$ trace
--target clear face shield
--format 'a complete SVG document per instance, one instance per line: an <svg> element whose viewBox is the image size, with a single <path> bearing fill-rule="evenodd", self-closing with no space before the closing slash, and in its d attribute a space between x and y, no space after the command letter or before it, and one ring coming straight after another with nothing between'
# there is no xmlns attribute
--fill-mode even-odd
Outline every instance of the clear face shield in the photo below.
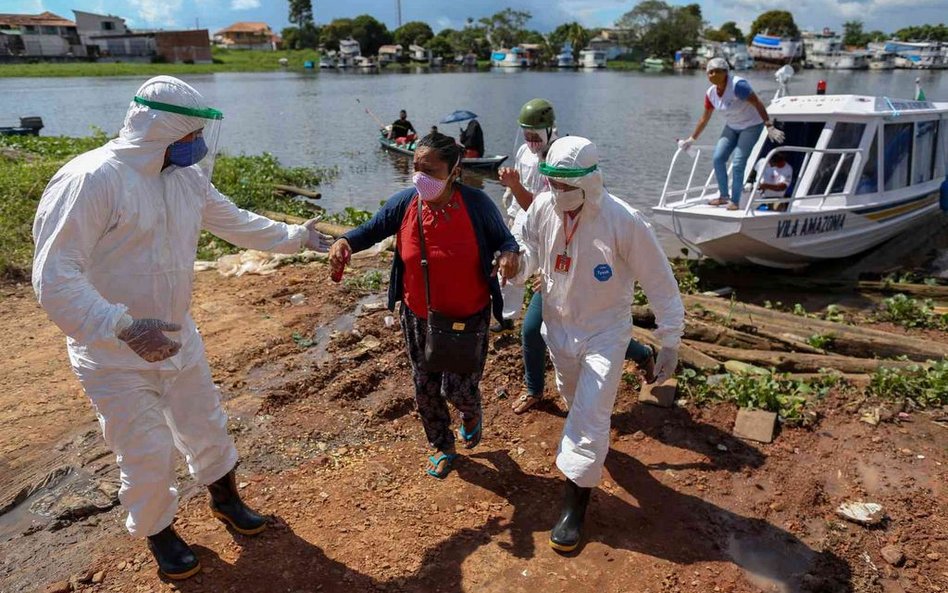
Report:
<svg viewBox="0 0 948 593"><path fill-rule="evenodd" d="M526 146L527 150L542 161L555 136L555 128L526 128L518 125L514 146L514 155L519 154L521 147ZM520 179L525 188L535 196L540 193L549 189L549 185L545 177L541 175L534 175L531 179Z"/></svg>
<svg viewBox="0 0 948 593"><path fill-rule="evenodd" d="M216 159L223 115L221 111L210 107L192 108L150 100L135 96L134 102L152 109L183 116L182 123L185 128L191 128L191 132L184 135L168 147L167 158L171 165L184 168L195 167L200 172L202 180L209 188Z"/></svg>

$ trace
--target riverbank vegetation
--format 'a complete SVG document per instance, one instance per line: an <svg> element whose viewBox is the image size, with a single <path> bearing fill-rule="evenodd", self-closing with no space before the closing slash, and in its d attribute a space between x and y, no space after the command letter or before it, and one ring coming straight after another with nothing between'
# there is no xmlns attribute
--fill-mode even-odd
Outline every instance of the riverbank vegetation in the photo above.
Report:
<svg viewBox="0 0 948 593"><path fill-rule="evenodd" d="M28 277L33 253L32 224L37 205L49 180L59 168L75 156L104 144L109 138L98 130L93 136L81 138L57 137L0 137L0 278L19 279ZM273 211L304 217L314 216L315 210L306 203L274 192L274 184L280 184L306 188L315 186L335 174L335 170L283 166L272 154L264 153L259 155L217 156L214 173L214 183L221 192L231 197L238 206L256 211ZM204 232L199 245L199 259L213 259L236 249L229 244Z"/></svg>
<svg viewBox="0 0 948 593"><path fill-rule="evenodd" d="M207 64L115 62L100 61L96 62L72 62L56 63L42 62L0 65L0 78L5 77L140 76L169 75L187 75L232 72L261 72L287 69L303 70L305 61L318 62L320 54L315 49L282 50L267 52L247 50L236 50L214 47L212 51L213 63ZM280 62L284 57L287 61L287 66L282 66Z"/></svg>

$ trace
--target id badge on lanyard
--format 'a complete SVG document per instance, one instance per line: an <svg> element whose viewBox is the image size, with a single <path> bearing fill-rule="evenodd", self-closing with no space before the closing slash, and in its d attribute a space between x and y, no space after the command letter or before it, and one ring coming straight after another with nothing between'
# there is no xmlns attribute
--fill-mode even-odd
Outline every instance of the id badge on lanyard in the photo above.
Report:
<svg viewBox="0 0 948 593"><path fill-rule="evenodd" d="M571 268L572 259L568 254L568 247L574 236L579 224L579 214L574 219L567 215L563 218L563 224L565 239L565 244L563 253L556 256L554 266L554 272L564 274L568 274ZM568 221L573 220L572 229L569 229Z"/></svg>

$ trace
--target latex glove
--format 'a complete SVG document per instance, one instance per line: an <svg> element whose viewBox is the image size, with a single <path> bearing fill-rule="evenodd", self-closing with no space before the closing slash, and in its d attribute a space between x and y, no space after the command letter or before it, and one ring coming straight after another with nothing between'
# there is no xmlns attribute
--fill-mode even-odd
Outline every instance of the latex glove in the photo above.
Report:
<svg viewBox="0 0 948 593"><path fill-rule="evenodd" d="M334 241L333 237L316 230L317 219L313 218L305 222L303 226L309 231L309 236L303 245L308 249L321 253L327 253Z"/></svg>
<svg viewBox="0 0 948 593"><path fill-rule="evenodd" d="M655 368L655 383L661 383L673 377L678 365L678 350L674 348L662 347L659 351L656 359Z"/></svg>
<svg viewBox="0 0 948 593"><path fill-rule="evenodd" d="M520 176L517 170L509 167L505 167L498 170L499 183L505 187L511 188L520 184Z"/></svg>
<svg viewBox="0 0 948 593"><path fill-rule="evenodd" d="M166 322L156 319L133 319L126 314L119 322L116 328L116 337L127 344L135 353L148 362L158 362L174 356L181 349L181 344L167 337L163 332L176 332L182 330L180 325Z"/></svg>
<svg viewBox="0 0 948 593"><path fill-rule="evenodd" d="M767 133L768 139L777 144L782 144L785 139L785 133L781 130L777 129L773 124L767 125Z"/></svg>
<svg viewBox="0 0 948 593"><path fill-rule="evenodd" d="M687 139L678 139L677 144L679 148L690 155L692 146L696 140L694 137L689 136Z"/></svg>
<svg viewBox="0 0 948 593"><path fill-rule="evenodd" d="M329 250L329 260L331 273L331 277L337 282L341 280L343 272L350 259L352 254L351 247L346 239L343 238L333 242Z"/></svg>
<svg viewBox="0 0 948 593"><path fill-rule="evenodd" d="M505 286L508 280L516 276L519 270L520 264L520 254L511 252L504 252L494 259L495 273L499 271L500 277L500 282L501 286Z"/></svg>

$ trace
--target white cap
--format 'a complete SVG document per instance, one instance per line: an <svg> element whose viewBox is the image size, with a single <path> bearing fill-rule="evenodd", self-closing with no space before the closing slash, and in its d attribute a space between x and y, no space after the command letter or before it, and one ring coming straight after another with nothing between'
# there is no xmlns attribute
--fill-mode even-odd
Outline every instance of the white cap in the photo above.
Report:
<svg viewBox="0 0 948 593"><path fill-rule="evenodd" d="M709 60L706 67L706 71L709 72L713 70L720 70L729 71L729 64L724 58L720 57L716 57Z"/></svg>

